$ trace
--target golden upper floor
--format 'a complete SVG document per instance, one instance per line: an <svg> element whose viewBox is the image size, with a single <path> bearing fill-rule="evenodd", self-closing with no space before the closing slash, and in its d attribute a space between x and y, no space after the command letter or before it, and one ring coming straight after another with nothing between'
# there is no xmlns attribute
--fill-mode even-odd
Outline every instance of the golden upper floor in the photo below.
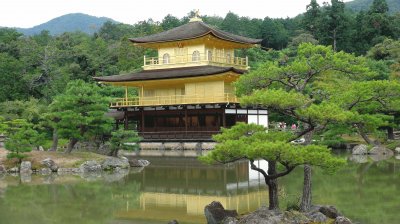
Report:
<svg viewBox="0 0 400 224"><path fill-rule="evenodd" d="M207 65L233 67L244 70L248 69L248 58L238 57L235 54L235 49L245 48L249 48L261 42L261 40L244 37L221 31L206 24L198 20L194 20L186 24L167 31L139 38L131 38L130 41L137 45L149 48L157 49L158 57L152 57L144 56L143 70L186 67Z"/></svg>

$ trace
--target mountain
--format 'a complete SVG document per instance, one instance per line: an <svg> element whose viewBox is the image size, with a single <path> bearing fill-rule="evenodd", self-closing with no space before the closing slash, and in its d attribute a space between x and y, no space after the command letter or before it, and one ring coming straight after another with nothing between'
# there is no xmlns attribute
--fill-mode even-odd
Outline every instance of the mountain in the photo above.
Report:
<svg viewBox="0 0 400 224"><path fill-rule="evenodd" d="M355 1L346 2L346 7L351 9L354 11L362 11L360 10L366 11L369 9L372 4L373 0L353 0ZM387 3L389 7L389 12L392 13L396 13L400 12L400 0L386 0Z"/></svg>
<svg viewBox="0 0 400 224"><path fill-rule="evenodd" d="M115 22L115 21L109 18L103 17L96 17L81 13L70 13L72 14L67 14L53 19L45 23L35 26L31 28L16 28L17 30L25 35L32 35L40 33L43 30L49 30L51 35L56 35L61 34L65 32L81 31L85 33L92 34L98 30L106 21L110 21Z"/></svg>

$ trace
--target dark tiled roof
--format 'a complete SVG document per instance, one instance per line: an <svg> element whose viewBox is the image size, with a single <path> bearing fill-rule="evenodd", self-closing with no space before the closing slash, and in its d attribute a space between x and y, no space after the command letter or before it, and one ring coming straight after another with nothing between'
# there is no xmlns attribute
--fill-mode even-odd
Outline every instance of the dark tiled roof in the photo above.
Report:
<svg viewBox="0 0 400 224"><path fill-rule="evenodd" d="M138 81L153 80L168 79L177 78L194 77L211 75L218 74L231 71L238 74L242 74L246 71L242 70L236 69L232 67L205 66L196 66L194 67L173 68L169 69L145 70L135 73L128 74L122 75L106 76L100 77L94 77L94 79L98 81L111 82L117 82Z"/></svg>
<svg viewBox="0 0 400 224"><path fill-rule="evenodd" d="M241 36L215 29L206 24L202 22L190 22L183 25L172 29L167 31L143 37L135 38L130 38L129 40L134 43L153 43L174 41L181 40L185 40L197 38L204 36L208 34L211 34L221 39L234 42L248 44L256 44L261 43L262 39L254 39Z"/></svg>

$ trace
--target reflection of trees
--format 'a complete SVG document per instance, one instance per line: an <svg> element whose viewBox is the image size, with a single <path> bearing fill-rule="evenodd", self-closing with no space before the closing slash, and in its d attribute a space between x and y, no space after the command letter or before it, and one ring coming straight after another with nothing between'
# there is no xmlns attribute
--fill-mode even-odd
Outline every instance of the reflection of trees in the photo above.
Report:
<svg viewBox="0 0 400 224"><path fill-rule="evenodd" d="M398 223L398 215L400 196L399 192L400 188L400 176L399 161L393 160L373 162L358 164L351 163L342 170L335 174L330 176L324 175L320 169L316 169L314 174L315 178L313 181L313 195L316 204L330 204L334 205L347 216L361 223L369 224L382 223ZM287 194L296 194L301 189L295 174L281 181L286 188ZM294 171L299 173L299 170Z"/></svg>
<svg viewBox="0 0 400 224"><path fill-rule="evenodd" d="M42 224L53 223L97 223L105 223L113 218L113 213L118 210L124 209L128 202L130 207L139 206L139 193L140 183L134 181L126 182L106 183L99 181L94 182L83 182L72 184L31 185L27 185L9 186L6 190L4 197L0 201L0 223L11 223L15 224L22 223L38 223Z"/></svg>

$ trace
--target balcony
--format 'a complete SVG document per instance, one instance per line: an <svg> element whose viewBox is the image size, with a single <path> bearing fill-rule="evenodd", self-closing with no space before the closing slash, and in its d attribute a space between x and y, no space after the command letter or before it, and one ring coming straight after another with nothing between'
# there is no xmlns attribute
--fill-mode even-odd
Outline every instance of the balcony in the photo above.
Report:
<svg viewBox="0 0 400 224"><path fill-rule="evenodd" d="M144 63L143 70L158 69L172 68L181 67L188 67L195 66L208 65L228 67L232 67L243 70L248 70L248 57L243 58L239 57L229 57L225 56L223 57L215 56L211 54L199 54L195 55L189 54L191 55L173 56L169 56L168 58L158 57L148 57L144 56Z"/></svg>
<svg viewBox="0 0 400 224"><path fill-rule="evenodd" d="M193 95L178 95L164 96L144 97L118 98L111 102L110 107L113 108L131 107L140 106L155 106L178 105L199 104L222 103L239 103L237 98L234 94L226 93L222 95L205 96Z"/></svg>

